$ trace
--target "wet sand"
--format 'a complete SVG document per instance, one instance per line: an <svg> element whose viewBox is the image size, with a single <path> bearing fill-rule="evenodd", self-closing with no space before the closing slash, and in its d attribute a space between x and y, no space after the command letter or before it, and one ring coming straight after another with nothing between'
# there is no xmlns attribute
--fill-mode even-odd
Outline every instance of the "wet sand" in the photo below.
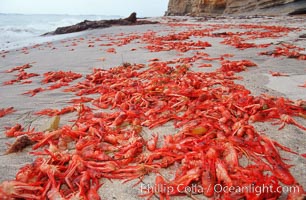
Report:
<svg viewBox="0 0 306 200"><path fill-rule="evenodd" d="M306 82L306 61L289 58L258 55L259 52L270 51L277 45L284 42L306 48L306 40L298 37L306 32L306 23L305 18L291 17L238 19L231 18L223 19L213 19L206 21L200 21L189 17L166 18L155 18L163 23L150 25L115 27L86 31L76 37L50 43L44 43L33 48L12 50L7 53L1 53L0 61L0 79L1 83L13 79L15 73L4 73L4 71L30 62L33 67L26 71L41 74L50 71L72 71L83 75L90 74L94 68L108 69L126 63L148 64L150 59L158 58L162 61L172 60L177 58L191 56L197 51L208 53L212 57L219 57L223 54L233 54L232 60L250 60L256 63L258 67L252 67L238 74L244 79L236 82L243 85L255 95L265 94L281 97L281 96L295 100L301 99L306 100L306 88L298 87ZM169 51L151 52L144 47L148 45L140 39L136 39L125 45L117 46L121 42L120 38L135 35L141 35L153 31L160 35L190 30L188 26L169 26L169 22L176 22L189 23L200 25L194 29L208 28L215 24L254 24L287 26L301 29L290 32L287 36L276 38L260 38L249 41L257 44L272 43L271 47L263 48L250 48L241 50L229 45L221 44L222 38L203 37L195 39L209 42L213 46L202 50L192 50L185 52ZM46 108L63 108L71 98L76 98L72 93L61 92L65 87L50 91L45 91L32 97L21 94L27 91L40 87L45 87L49 85L41 85L41 76L31 78L32 84L0 85L0 108L14 107L17 111L0 119L0 152L4 153L6 149L6 144L15 140L4 136L5 127L11 126L18 122L24 125L30 125L38 129L47 123L49 117L39 117L33 113ZM306 132L292 125L286 125L284 129L278 131L278 126L274 126L269 122L255 124L257 130L265 132L271 138L299 153L306 153ZM144 184L153 183L155 177L151 175L144 178L142 184L132 187L137 181L133 181L123 184L119 181L104 180L100 192L102 199L139 199L139 195ZM18 169L24 165L32 162L34 158L29 153L31 149L30 147L21 152L0 156L0 182L13 179ZM298 182L306 189L306 160L299 156L281 151L282 156L288 159L288 163L294 165L290 170ZM144 137L149 137L154 131L164 135L176 132L171 122L161 127L151 130L145 128ZM220 67L220 60L208 62L212 64L212 68L198 68L199 62L194 62L191 71L213 71ZM60 125L64 125L76 115L68 114L61 117ZM285 73L290 76L272 76L268 71L275 71ZM242 31L237 28L224 29L215 32ZM305 120L298 118L298 122L306 126ZM115 48L116 53L106 52L110 48ZM171 175L171 167L163 173ZM84 78L73 81L70 85L79 82ZM184 199L187 197L173 197L173 199ZM102 46L107 43L112 43L112 46ZM204 200L203 196L196 197Z"/></svg>

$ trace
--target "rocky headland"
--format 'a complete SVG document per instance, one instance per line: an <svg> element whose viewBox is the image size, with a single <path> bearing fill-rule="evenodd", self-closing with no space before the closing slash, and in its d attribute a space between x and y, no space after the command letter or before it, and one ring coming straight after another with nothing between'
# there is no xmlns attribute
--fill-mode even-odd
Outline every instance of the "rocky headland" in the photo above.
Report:
<svg viewBox="0 0 306 200"><path fill-rule="evenodd" d="M48 35L65 34L69 33L78 32L90 29L105 28L118 25L134 25L151 24L155 24L159 22L148 21L146 20L137 20L137 15L134 11L133 13L131 13L129 17L122 19L101 20L94 21L86 20L85 20L79 23L69 26L62 27L58 27L55 31L45 33L43 36Z"/></svg>

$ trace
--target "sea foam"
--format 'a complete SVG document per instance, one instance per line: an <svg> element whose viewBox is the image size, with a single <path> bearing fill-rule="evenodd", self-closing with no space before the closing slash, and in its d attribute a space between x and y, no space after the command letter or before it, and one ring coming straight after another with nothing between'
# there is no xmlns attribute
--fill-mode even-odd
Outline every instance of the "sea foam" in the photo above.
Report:
<svg viewBox="0 0 306 200"><path fill-rule="evenodd" d="M44 42L49 41L60 39L71 36L72 35L59 36L55 36L41 37L40 35L54 30L58 27L67 26L75 24L85 20L94 20L111 19L120 18L120 16L114 16L92 15L34 15L16 14L0 14L0 50L8 50L22 47Z"/></svg>

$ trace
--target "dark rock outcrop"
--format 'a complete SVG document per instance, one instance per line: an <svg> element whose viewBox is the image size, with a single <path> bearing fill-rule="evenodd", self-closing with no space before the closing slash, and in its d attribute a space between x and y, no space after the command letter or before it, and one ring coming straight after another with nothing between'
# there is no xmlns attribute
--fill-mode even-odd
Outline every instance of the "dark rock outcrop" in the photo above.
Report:
<svg viewBox="0 0 306 200"><path fill-rule="evenodd" d="M129 17L125 18L124 20L134 23L136 23L137 19L136 14L134 11L133 13L131 13Z"/></svg>
<svg viewBox="0 0 306 200"><path fill-rule="evenodd" d="M78 32L90 29L105 28L110 27L116 25L132 25L151 24L155 24L159 22L157 22L142 20L137 20L136 14L134 11L129 17L122 19L103 20L95 21L86 20L82 22L78 23L74 25L63 27L58 27L55 31L46 33L42 35L47 35L64 34L76 32Z"/></svg>
<svg viewBox="0 0 306 200"><path fill-rule="evenodd" d="M298 14L306 14L306 0L169 0L168 9L165 15L182 15L201 16L210 15L231 14L262 15L275 15Z"/></svg>
<svg viewBox="0 0 306 200"><path fill-rule="evenodd" d="M53 34L63 34L82 31L89 29L102 28L110 27L111 25L107 23L106 24L104 20L98 21L94 21L84 20L84 21L71 26L62 27L58 27L54 32Z"/></svg>

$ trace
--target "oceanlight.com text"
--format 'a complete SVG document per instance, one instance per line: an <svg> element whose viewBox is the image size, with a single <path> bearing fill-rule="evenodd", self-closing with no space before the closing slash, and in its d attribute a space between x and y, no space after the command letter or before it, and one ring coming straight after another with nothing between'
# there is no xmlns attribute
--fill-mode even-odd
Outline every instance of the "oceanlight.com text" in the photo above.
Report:
<svg viewBox="0 0 306 200"><path fill-rule="evenodd" d="M260 185L258 186L253 184L246 186L224 186L220 184L210 185L206 188L205 189L200 185L192 184L194 185L189 186L185 186L182 184L176 185L178 186L173 186L165 184L141 184L140 188L142 193L161 193L168 194L179 193L198 194L203 193L212 189L213 189L215 193L253 193L257 195L259 195L265 193L299 193L299 189L301 189L297 186L277 186L277 187L270 185Z"/></svg>

